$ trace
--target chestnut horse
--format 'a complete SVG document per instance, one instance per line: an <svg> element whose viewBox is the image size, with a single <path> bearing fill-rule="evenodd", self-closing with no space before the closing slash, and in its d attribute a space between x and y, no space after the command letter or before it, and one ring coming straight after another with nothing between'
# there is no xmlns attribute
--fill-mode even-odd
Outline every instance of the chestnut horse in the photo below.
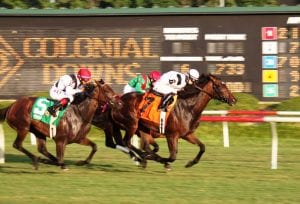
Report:
<svg viewBox="0 0 300 204"><path fill-rule="evenodd" d="M170 168L169 162L175 162L177 153L178 139L181 138L199 147L199 151L195 158L190 161L186 164L186 167L190 167L198 163L205 150L205 145L193 134L200 123L199 119L203 111L211 99L216 99L231 105L236 104L236 99L221 79L211 74L202 74L197 82L193 85L189 85L182 91L178 92L177 101L166 122L165 134L170 154L168 158L163 158L149 148L149 137L153 143L153 138L148 136L148 140L144 140L144 147L146 152L141 151L130 144L131 137L139 130L143 132L152 132L156 135L158 135L159 127L140 118L140 114L139 105L144 95L136 93L129 93L122 96L123 106L120 110L116 111L112 108L111 113L112 122L114 127L114 133L108 131L109 137L116 133L117 128L125 130L125 135L123 139L124 144L130 149L134 150L144 161L149 160L154 160L164 164L166 168Z"/></svg>
<svg viewBox="0 0 300 204"><path fill-rule="evenodd" d="M83 101L76 103L76 97L73 104L70 105L61 119L57 127L56 136L53 138L56 144L56 157L49 153L46 147L46 138L49 137L49 125L37 120L31 119L31 112L33 105L37 98L35 97L24 97L19 99L8 107L0 110L0 122L5 121L17 132L17 136L13 144L13 147L27 155L33 162L33 164L36 170L39 162L57 165L66 170L66 166L64 162L64 152L67 144L76 143L87 146L91 146L92 150L88 156L84 161L81 161L77 164L88 164L97 150L96 144L86 137L91 127L91 122L94 116L96 110L99 105L109 102L119 105L118 99L115 98L116 94L108 84L105 84L103 80L99 81L96 81L92 88L88 88L84 93L88 97L84 97ZM33 133L37 137L38 151L50 159L44 159L36 156L23 147L23 142L29 132Z"/></svg>

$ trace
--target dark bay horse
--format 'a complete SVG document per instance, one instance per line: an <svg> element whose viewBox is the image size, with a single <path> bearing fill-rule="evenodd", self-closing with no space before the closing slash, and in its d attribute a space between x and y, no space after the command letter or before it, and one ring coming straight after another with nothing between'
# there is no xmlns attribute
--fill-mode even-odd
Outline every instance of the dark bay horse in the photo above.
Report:
<svg viewBox="0 0 300 204"><path fill-rule="evenodd" d="M186 164L186 167L190 167L199 162L201 157L205 151L205 145L193 134L200 123L199 119L203 111L211 99L216 99L229 104L232 105L236 103L236 99L227 87L225 83L215 76L210 74L202 74L197 82L193 85L189 85L182 91L178 93L177 101L167 121L166 120L165 134L170 154L168 158L163 158L153 151L150 150L149 145L146 139L144 145L146 152L142 152L135 148L130 144L130 140L133 134L140 130L147 133L151 131L157 135L160 128L140 118L140 114L139 105L142 100L143 96L142 94L132 93L126 94L122 96L123 106L120 110L116 111L112 109L111 114L115 129L118 128L125 130L125 135L123 140L125 145L137 152L142 159L153 160L164 164L166 168L169 168L169 162L174 162L176 159L178 143L178 139L181 138L189 142L198 146L200 150L194 159L190 161Z"/></svg>
<svg viewBox="0 0 300 204"><path fill-rule="evenodd" d="M56 135L54 138L56 145L56 157L49 153L46 147L46 138L49 137L49 125L33 119L31 117L31 113L32 107L37 98L35 97L24 97L19 99L8 107L0 110L0 122L5 121L17 132L17 136L13 144L13 147L27 155L33 162L34 166L37 170L39 162L57 165L66 170L66 166L64 162L64 152L67 144L76 143L87 146L91 146L92 150L88 156L84 161L80 161L79 164L88 164L97 150L97 145L86 137L91 127L91 122L96 110L98 106L105 104L109 102L118 106L119 103L115 93L109 85L104 83L104 80L99 81L95 81L95 84L84 93L88 96L83 98L85 99L80 102L71 104L63 116L57 127ZM33 133L37 139L37 143L38 151L50 159L44 159L36 156L23 147L23 142L29 132Z"/></svg>

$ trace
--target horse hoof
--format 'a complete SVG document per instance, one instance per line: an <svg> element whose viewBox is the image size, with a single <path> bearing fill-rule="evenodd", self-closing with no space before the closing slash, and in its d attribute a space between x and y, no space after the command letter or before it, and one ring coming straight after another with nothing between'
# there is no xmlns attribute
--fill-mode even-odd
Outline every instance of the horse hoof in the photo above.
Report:
<svg viewBox="0 0 300 204"><path fill-rule="evenodd" d="M78 166L81 166L89 164L87 161L79 161L75 164Z"/></svg>
<svg viewBox="0 0 300 204"><path fill-rule="evenodd" d="M61 167L62 170L65 171L69 171L69 168L65 167Z"/></svg>
<svg viewBox="0 0 300 204"><path fill-rule="evenodd" d="M192 167L194 164L194 162L190 161L184 166L187 168Z"/></svg>
<svg viewBox="0 0 300 204"><path fill-rule="evenodd" d="M147 165L147 161L145 160L140 162L139 161L138 167L145 169L146 169Z"/></svg>
<svg viewBox="0 0 300 204"><path fill-rule="evenodd" d="M38 170L39 166L39 158L35 158L33 161L33 166L35 170Z"/></svg>
<svg viewBox="0 0 300 204"><path fill-rule="evenodd" d="M68 171L70 169L65 165L61 165L61 169L64 171Z"/></svg>
<svg viewBox="0 0 300 204"><path fill-rule="evenodd" d="M171 165L167 163L167 164L164 165L165 169L165 170L169 171L173 170L172 169Z"/></svg>
<svg viewBox="0 0 300 204"><path fill-rule="evenodd" d="M34 164L34 166L33 164L34 170L38 170L39 166L38 164Z"/></svg>

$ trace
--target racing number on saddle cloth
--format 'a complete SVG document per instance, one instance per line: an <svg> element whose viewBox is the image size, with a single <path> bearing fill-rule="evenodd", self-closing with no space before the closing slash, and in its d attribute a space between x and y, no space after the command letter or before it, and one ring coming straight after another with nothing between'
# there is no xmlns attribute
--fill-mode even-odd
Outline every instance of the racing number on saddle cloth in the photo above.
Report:
<svg viewBox="0 0 300 204"><path fill-rule="evenodd" d="M32 113L32 117L37 120L41 120L44 115L46 111L48 106L53 104L54 103L50 101L45 98L38 98L33 107Z"/></svg>
<svg viewBox="0 0 300 204"><path fill-rule="evenodd" d="M68 106L64 109L60 111L59 110L58 117L53 117L49 114L46 114L47 110L47 108L53 105L55 101L49 100L46 98L40 97L42 98L37 98L34 104L32 109L31 116L33 119L38 120L47 124L51 125L58 126L60 120L67 109Z"/></svg>

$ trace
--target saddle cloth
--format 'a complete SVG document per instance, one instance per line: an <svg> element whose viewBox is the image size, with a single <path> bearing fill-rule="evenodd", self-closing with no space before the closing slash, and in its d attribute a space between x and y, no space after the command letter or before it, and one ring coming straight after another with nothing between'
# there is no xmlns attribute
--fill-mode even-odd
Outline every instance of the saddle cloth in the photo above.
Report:
<svg viewBox="0 0 300 204"><path fill-rule="evenodd" d="M53 125L56 127L57 127L63 115L66 110L66 108L62 110L58 111L57 117L55 118L54 118L48 113L47 108L51 106L55 103L55 101L42 97L38 97L40 98L37 98L33 105L32 109L31 114L32 119L38 120L44 123L49 125Z"/></svg>
<svg viewBox="0 0 300 204"><path fill-rule="evenodd" d="M141 119L145 120L154 124L157 126L159 126L160 122L160 112L158 109L158 107L162 99L162 97L155 94L151 92L147 92L143 95L143 99L139 105L140 115ZM177 95L173 96L174 101L167 107L167 111L165 120L166 122L168 118L170 114L170 113L173 108L175 104L177 99Z"/></svg>

